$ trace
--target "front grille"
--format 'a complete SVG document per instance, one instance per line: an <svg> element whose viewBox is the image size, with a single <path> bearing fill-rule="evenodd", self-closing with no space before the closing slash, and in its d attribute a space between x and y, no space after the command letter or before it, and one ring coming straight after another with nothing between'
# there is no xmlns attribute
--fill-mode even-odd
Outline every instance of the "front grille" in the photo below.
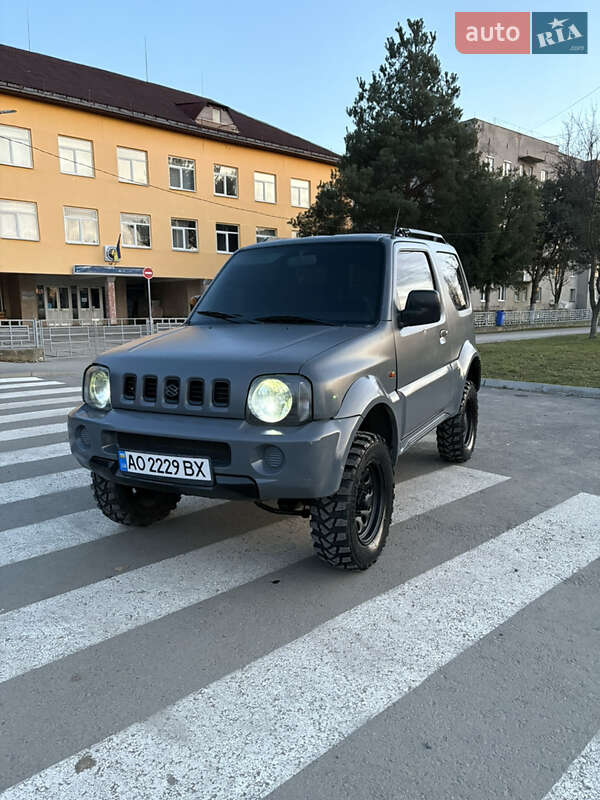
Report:
<svg viewBox="0 0 600 800"><path fill-rule="evenodd" d="M180 382L179 378L173 377L165 379L164 390L164 402L170 404L176 404L179 402L180 390Z"/></svg>
<svg viewBox="0 0 600 800"><path fill-rule="evenodd" d="M135 375L127 375L124 377L123 388L123 397L128 400L135 400L136 392L137 379Z"/></svg>
<svg viewBox="0 0 600 800"><path fill-rule="evenodd" d="M188 402L193 405L202 405L204 401L204 381L201 379L190 379L188 386Z"/></svg>
<svg viewBox="0 0 600 800"><path fill-rule="evenodd" d="M155 402L157 398L157 376L146 376L144 379L143 397L144 401Z"/></svg>
<svg viewBox="0 0 600 800"><path fill-rule="evenodd" d="M212 464L216 466L228 466L231 461L231 453L229 445L223 442L205 441L194 441L194 440L126 433L118 433L118 444L120 448L141 452L147 452L175 456L198 456L210 458Z"/></svg>
<svg viewBox="0 0 600 800"><path fill-rule="evenodd" d="M229 382L224 380L216 380L213 385L213 405L223 407L229 405L230 391Z"/></svg>

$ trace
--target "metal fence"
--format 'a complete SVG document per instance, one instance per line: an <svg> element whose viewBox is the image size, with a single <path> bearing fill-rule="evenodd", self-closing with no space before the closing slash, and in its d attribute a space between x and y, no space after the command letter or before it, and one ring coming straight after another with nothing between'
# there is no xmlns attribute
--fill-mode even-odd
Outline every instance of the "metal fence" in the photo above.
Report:
<svg viewBox="0 0 600 800"><path fill-rule="evenodd" d="M132 319L77 321L62 323L34 320L0 319L0 349L41 348L45 357L66 357L95 355L117 346L150 334L178 327L185 322L185 318L155 318L151 328L149 318ZM588 322L591 318L591 309L546 309L532 311L506 311L504 321L504 327L557 326L562 324ZM474 326L479 329L496 327L496 311L473 312Z"/></svg>
<svg viewBox="0 0 600 800"><path fill-rule="evenodd" d="M0 320L0 348L9 349L38 347L42 349L45 357L65 357L95 355L122 344L133 341L147 335L177 327L184 323L185 318L164 318L154 319L151 327L149 319L129 319L81 321L72 321L68 323L55 323L37 320Z"/></svg>
<svg viewBox="0 0 600 800"><path fill-rule="evenodd" d="M544 326L550 327L564 324L591 321L591 309L541 309L533 311L506 311L504 317L504 327L513 327ZM486 312L473 312L474 325L477 328L496 327L496 310Z"/></svg>

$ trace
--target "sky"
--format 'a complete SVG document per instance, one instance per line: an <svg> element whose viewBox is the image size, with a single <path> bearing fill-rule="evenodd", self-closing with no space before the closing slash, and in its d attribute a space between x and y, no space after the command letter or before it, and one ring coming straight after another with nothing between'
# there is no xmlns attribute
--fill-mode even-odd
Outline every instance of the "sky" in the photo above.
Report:
<svg viewBox="0 0 600 800"><path fill-rule="evenodd" d="M346 110L356 96L356 76L369 77L384 59L384 41L406 17L423 17L428 29L437 31L437 53L445 70L457 73L461 92L459 100L465 118L476 117L557 142L571 110L547 120L589 92L599 89L571 111L583 111L595 101L600 104L600 30L595 12L589 12L589 55L463 55L454 46L454 11L554 11L563 18L568 12L590 10L579 2L539 2L535 6L507 1L458 2L450 7L441 0L412 1L302 0L292 3L279 0L214 3L201 0L178 0L175 4L145 0L83 0L78 4L31 0L18 4L11 0L0 0L0 43L28 49L28 24L31 50L145 79L144 37L147 42L149 80L200 94L341 153L348 121Z"/></svg>

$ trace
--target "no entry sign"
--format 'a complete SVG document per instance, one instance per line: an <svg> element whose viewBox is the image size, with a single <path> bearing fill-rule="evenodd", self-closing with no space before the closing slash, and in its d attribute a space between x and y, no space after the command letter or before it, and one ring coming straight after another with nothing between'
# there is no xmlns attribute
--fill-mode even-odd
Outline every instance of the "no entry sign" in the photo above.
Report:
<svg viewBox="0 0 600 800"><path fill-rule="evenodd" d="M150 268L145 268L143 272L144 279L145 278L149 280L153 278L153 270Z"/></svg>

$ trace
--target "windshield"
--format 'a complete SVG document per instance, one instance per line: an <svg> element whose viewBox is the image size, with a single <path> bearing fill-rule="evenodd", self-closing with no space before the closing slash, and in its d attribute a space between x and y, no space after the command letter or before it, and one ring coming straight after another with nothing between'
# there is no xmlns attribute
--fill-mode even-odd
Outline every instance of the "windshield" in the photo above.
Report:
<svg viewBox="0 0 600 800"><path fill-rule="evenodd" d="M251 320L259 323L281 322L293 324L373 324L379 320L384 272L384 245L379 242L310 242L304 244L284 244L240 251L233 256L201 299L192 315L191 324L212 323L217 319L225 323Z"/></svg>

